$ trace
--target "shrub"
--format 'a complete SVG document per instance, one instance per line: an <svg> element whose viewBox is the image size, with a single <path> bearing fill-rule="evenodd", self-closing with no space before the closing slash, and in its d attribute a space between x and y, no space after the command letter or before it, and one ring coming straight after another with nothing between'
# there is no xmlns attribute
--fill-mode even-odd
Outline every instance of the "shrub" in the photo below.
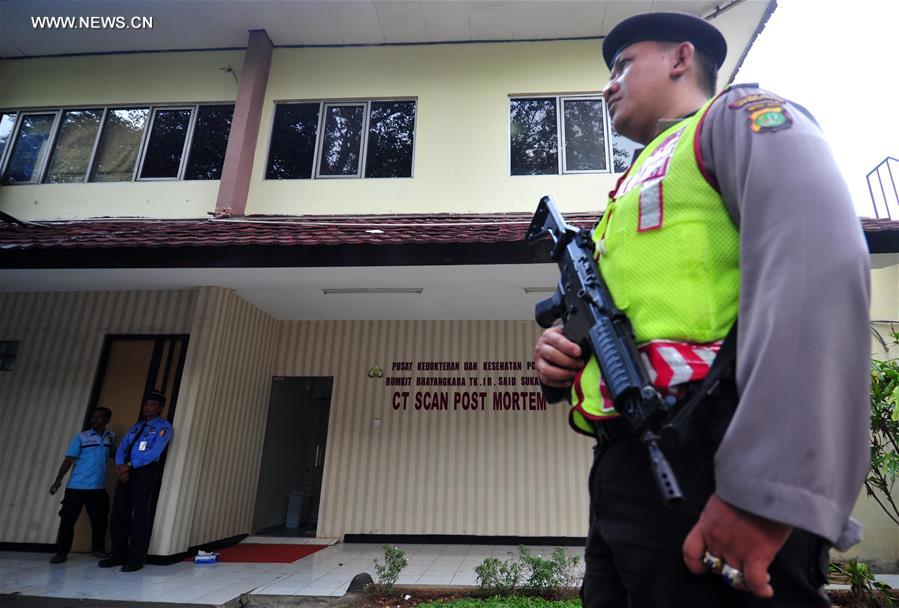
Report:
<svg viewBox="0 0 899 608"><path fill-rule="evenodd" d="M548 559L534 554L524 546L519 546L519 557L502 561L496 558L488 558L475 569L479 586L483 590L493 593L509 594L521 590L527 590L545 595L553 595L562 597L575 595L583 574L579 567L580 557L570 556L561 548L556 548Z"/></svg>
<svg viewBox="0 0 899 608"><path fill-rule="evenodd" d="M409 565L404 551L395 546L383 545L384 555L384 562L383 566L376 558L374 561L374 565L377 576L378 585L383 592L388 593L392 591L402 569Z"/></svg>
<svg viewBox="0 0 899 608"><path fill-rule="evenodd" d="M844 577L849 580L851 604L852 608L893 608L895 605L890 586L876 580L868 565L855 559L843 564L837 563L830 563L830 572Z"/></svg>
<svg viewBox="0 0 899 608"><path fill-rule="evenodd" d="M871 404L870 417L871 466L865 484L868 495L873 498L894 523L899 524L899 508L893 499L892 492L899 469L899 359L894 358L883 361L872 360ZM894 344L899 346L899 332L893 331L891 337Z"/></svg>

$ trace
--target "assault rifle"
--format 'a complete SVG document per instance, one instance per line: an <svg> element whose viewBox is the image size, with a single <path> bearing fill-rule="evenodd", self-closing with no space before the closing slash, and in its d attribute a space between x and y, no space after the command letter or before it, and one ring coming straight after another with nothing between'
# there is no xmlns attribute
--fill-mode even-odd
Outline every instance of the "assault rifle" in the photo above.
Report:
<svg viewBox="0 0 899 608"><path fill-rule="evenodd" d="M594 258L594 243L588 231L567 225L550 196L543 196L525 236L526 240L534 240L548 234L554 242L550 257L560 266L560 277L556 291L551 297L538 303L535 310L536 321L541 327L548 328L558 319L562 319L564 335L581 347L585 358L594 353L616 410L622 415L648 452L651 466L663 502L668 506L680 503L683 497L675 475L659 445L659 433L669 406L651 384L638 353L631 325L625 314L616 308Z"/></svg>

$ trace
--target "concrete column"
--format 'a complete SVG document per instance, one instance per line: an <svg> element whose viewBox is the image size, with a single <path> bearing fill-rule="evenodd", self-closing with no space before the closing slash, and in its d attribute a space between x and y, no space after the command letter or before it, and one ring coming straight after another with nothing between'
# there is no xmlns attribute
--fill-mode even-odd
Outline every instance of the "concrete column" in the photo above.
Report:
<svg viewBox="0 0 899 608"><path fill-rule="evenodd" d="M262 111L270 68L273 45L264 30L250 30L247 49L240 78L231 129L229 136L215 209L213 215L217 217L242 216L245 212Z"/></svg>

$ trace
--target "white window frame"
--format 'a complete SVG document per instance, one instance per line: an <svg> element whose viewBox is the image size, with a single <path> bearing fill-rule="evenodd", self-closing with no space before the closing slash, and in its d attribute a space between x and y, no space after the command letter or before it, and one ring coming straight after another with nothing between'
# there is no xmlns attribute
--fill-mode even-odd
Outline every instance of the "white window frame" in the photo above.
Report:
<svg viewBox="0 0 899 608"><path fill-rule="evenodd" d="M201 103L177 104L146 104L84 105L65 107L22 109L5 109L0 112L15 115L15 122L9 141L0 158L0 179L5 175L13 147L25 116L54 114L54 119L49 137L48 151L40 161L37 180L4 185L71 185L78 182L69 182L62 184L48 184L46 180L50 162L60 135L62 114L69 111L90 110L102 110L99 128L93 144L84 178L80 183L104 183L91 181L95 173L99 146L110 110L147 109L150 113L142 131L135 163L129 182L184 181L184 176L189 158L200 108L207 106L235 106L235 101L205 101ZM177 177L171 178L138 178L142 169L149 136L157 110L174 110L177 109L191 109L191 117L186 135ZM215 180L195 180L199 181L217 181Z"/></svg>
<svg viewBox="0 0 899 608"><path fill-rule="evenodd" d="M289 181L299 179L372 179L378 180L389 179L414 179L418 121L418 97L397 97L395 98L383 98L335 100L293 100L273 101L274 108L271 114L269 129L268 145L263 175L263 180L278 181ZM413 102L414 120L412 134L412 160L409 176L386 178L368 178L367 173L367 154L371 108L371 104L384 102ZM271 163L272 139L278 107L292 105L311 105L318 104L318 123L316 129L312 166L312 170L308 178L303 177L285 178L267 178L268 169ZM320 162L323 143L323 134L326 108L334 106L364 106L363 129L360 144L360 154L359 169L355 175L320 175Z"/></svg>
<svg viewBox="0 0 899 608"><path fill-rule="evenodd" d="M606 126L606 105L601 95L580 95L578 96L560 96L558 99L558 107L557 111L560 147L559 162L560 160L560 174L597 174L610 173L610 159L608 151L608 141L610 138L610 134ZM599 101L604 134L603 151L605 155L606 170L571 170L567 169L567 149L565 143L565 128L564 105L565 101Z"/></svg>
<svg viewBox="0 0 899 608"><path fill-rule="evenodd" d="M10 153L18 125L19 125L19 118L22 112L17 110L0 110L0 114L11 114L14 116L13 121L13 128L10 133L10 137L2 153L0 153L0 178L5 171L5 162L7 157Z"/></svg>
<svg viewBox="0 0 899 608"><path fill-rule="evenodd" d="M14 128L4 154L3 163L0 167L0 183L6 186L30 185L42 183L55 140L60 120L61 109L51 109L48 110L16 111L16 120ZM48 137L47 152L38 161L34 174L38 178L25 182L5 183L6 174L9 160L26 116L53 115L54 117Z"/></svg>
<svg viewBox="0 0 899 608"><path fill-rule="evenodd" d="M606 105L601 93L568 94L517 94L509 96L506 110L507 130L507 164L508 175L515 178L524 177L545 177L553 175L574 175L607 174L612 173L610 146L610 131L608 127L609 119ZM511 102L525 99L539 99L554 100L556 112L556 130L558 150L557 159L557 170L554 174L522 175L512 174L511 155ZM604 150L607 170L589 170L573 171L565 170L566 164L566 153L564 131L564 100L597 100L601 102L603 118L603 126L605 135Z"/></svg>
<svg viewBox="0 0 899 608"><path fill-rule="evenodd" d="M314 157L314 179L360 179L365 171L365 166L368 135L368 124L370 112L370 100L362 102L322 102L320 106L319 119L316 141L316 153ZM324 128L326 120L326 111L332 107L363 107L363 118L360 137L359 162L356 173L352 175L322 175L320 164L323 153L324 137Z"/></svg>
<svg viewBox="0 0 899 608"><path fill-rule="evenodd" d="M158 106L150 106L151 112L142 140L138 158L136 163L137 169L134 175L134 181L143 182L178 181L182 181L192 140L198 113L198 104L192 105ZM191 114L188 121L188 126L181 152L178 170L174 177L141 177L149 143L157 113L161 111L171 111L174 110L189 110Z"/></svg>

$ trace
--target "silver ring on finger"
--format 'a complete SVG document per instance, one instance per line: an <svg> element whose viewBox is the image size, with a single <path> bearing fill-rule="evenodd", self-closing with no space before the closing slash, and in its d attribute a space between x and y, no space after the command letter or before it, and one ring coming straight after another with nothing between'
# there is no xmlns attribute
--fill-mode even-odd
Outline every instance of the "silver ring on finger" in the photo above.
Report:
<svg viewBox="0 0 899 608"><path fill-rule="evenodd" d="M712 573L720 574L724 565L724 563L722 559L712 554L708 551L705 551L704 555L701 561L704 566Z"/></svg>
<svg viewBox="0 0 899 608"><path fill-rule="evenodd" d="M742 571L725 563L720 573L722 577L731 587L735 587L741 585L746 581Z"/></svg>

